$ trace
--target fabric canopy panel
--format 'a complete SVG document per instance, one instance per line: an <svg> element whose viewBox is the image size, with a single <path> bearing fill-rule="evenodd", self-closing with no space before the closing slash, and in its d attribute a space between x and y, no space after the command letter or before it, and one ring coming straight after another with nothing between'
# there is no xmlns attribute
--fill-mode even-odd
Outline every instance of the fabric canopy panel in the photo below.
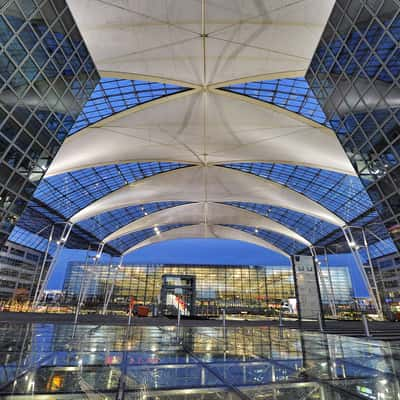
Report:
<svg viewBox="0 0 400 400"><path fill-rule="evenodd" d="M213 202L227 202L231 201L248 202L273 205L290 209L314 216L338 226L346 225L343 220L316 202L284 186L257 176L228 168L213 166L206 167L200 166L194 166L159 174L136 182L117 190L94 202L73 216L69 221L76 223L107 211L124 207L162 201Z"/></svg>
<svg viewBox="0 0 400 400"><path fill-rule="evenodd" d="M178 80L197 85L206 85L253 76L294 71L305 72L334 3L334 0L305 0L301 1L285 0L236 1L222 0L217 2L189 0L171 0L167 2L156 0L113 0L106 2L91 0L67 0L68 4L100 72L107 71L136 74L156 77L167 80Z"/></svg>
<svg viewBox="0 0 400 400"><path fill-rule="evenodd" d="M108 164L147 161L172 161L196 164L210 164L240 162L271 162L301 165L331 170L347 174L355 174L354 170L335 135L331 130L291 112L287 112L278 107L237 94L219 90L205 91L192 90L171 96L110 117L67 138L47 172L47 176Z"/></svg>
<svg viewBox="0 0 400 400"><path fill-rule="evenodd" d="M214 225L197 224L174 229L161 233L155 235L139 243L127 250L124 254L127 254L140 248L154 243L181 238L216 238L236 240L251 243L273 251L288 257L290 256L274 245L257 237L242 231L229 227Z"/></svg>
<svg viewBox="0 0 400 400"><path fill-rule="evenodd" d="M211 203L201 203L187 204L166 209L153 213L137 220L125 226L103 239L104 244L108 242L130 233L161 225L176 224L186 224L188 225L205 223L211 225L217 225L232 224L250 226L276 232L309 246L312 244L295 232L280 224L268 218L252 212L236 207L228 205L209 202Z"/></svg>

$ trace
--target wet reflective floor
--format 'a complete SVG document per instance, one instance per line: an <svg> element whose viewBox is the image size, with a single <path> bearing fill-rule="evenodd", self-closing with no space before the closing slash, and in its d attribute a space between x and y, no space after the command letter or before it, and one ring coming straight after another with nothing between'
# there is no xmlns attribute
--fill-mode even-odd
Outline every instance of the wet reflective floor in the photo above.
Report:
<svg viewBox="0 0 400 400"><path fill-rule="evenodd" d="M55 324L1 324L0 329L0 397L20 399L202 399L238 399L305 400L374 399L379 400L400 399L399 373L400 345L289 329L269 328L228 328L182 327L177 334L175 327L78 326Z"/></svg>

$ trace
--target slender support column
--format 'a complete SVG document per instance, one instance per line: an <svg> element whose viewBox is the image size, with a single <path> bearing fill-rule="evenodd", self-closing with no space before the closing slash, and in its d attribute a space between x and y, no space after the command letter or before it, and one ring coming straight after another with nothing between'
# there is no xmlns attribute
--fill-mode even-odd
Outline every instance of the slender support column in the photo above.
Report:
<svg viewBox="0 0 400 400"><path fill-rule="evenodd" d="M82 283L81 281L80 291L76 308L74 323L77 323L81 307L85 300L91 282L91 278L92 274L90 270L90 267L94 268L97 264L102 254L104 247L104 243L100 243L97 248L96 254L94 257L90 257L91 246L89 246L87 253L85 265L85 271L83 275L84 279ZM93 265L88 265L91 258L93 259Z"/></svg>
<svg viewBox="0 0 400 400"><path fill-rule="evenodd" d="M369 249L369 248L365 232L365 231L362 227L362 234L363 238L364 246L366 250L367 257L369 268L370 266L372 281L373 279L373 284L375 291L376 297L376 301L379 308L378 307L378 311L379 313L381 318L383 318L383 309L381 299L380 297L375 274Z"/></svg>
<svg viewBox="0 0 400 400"><path fill-rule="evenodd" d="M88 278L89 270L89 266L88 268L90 257L90 244L89 246L86 255L85 262L83 267L82 276L80 284L78 297L76 307L75 313L74 324L76 324L78 319L78 316L80 311L81 303L82 296L85 289L84 289Z"/></svg>
<svg viewBox="0 0 400 400"><path fill-rule="evenodd" d="M82 293L81 304L83 304L86 298L86 296L92 280L92 277L96 277L96 273L95 268L99 261L101 257L104 247L104 243L100 243L97 249L96 254L93 258L92 271L89 270L89 273L87 278L85 282L84 289ZM90 268L90 266L87 267Z"/></svg>
<svg viewBox="0 0 400 400"><path fill-rule="evenodd" d="M112 280L111 286L109 287L107 292L105 296L105 299L103 307L103 315L106 315L109 303L111 299L115 285L115 282L119 271L122 267L123 260L124 256L122 255L120 258L119 264L118 265L114 271L113 275Z"/></svg>
<svg viewBox="0 0 400 400"><path fill-rule="evenodd" d="M364 246L368 246L367 242L360 245L355 239L353 231L358 227L343 226L342 228L345 238L361 275L364 283L369 293L372 302L376 310L381 317L382 315L382 311L378 303L373 289L371 285L365 270L364 267L360 252L359 253L360 248ZM370 265L371 270L373 265Z"/></svg>
<svg viewBox="0 0 400 400"><path fill-rule="evenodd" d="M333 314L334 318L337 318L337 315L336 302L333 284L330 266L327 252L326 247L323 248L324 252L324 257L326 268L327 266L329 284L330 288L331 297L333 305Z"/></svg>
<svg viewBox="0 0 400 400"><path fill-rule="evenodd" d="M44 291L48 284L49 280L52 275L59 256L66 243L68 239L73 226L72 222L66 222L60 238L56 243L57 247L54 255L52 258L51 262L47 271L44 279L41 285L37 297L36 295L35 308L38 303L43 296ZM53 234L54 237L54 231Z"/></svg>
<svg viewBox="0 0 400 400"><path fill-rule="evenodd" d="M51 243L53 239L55 226L54 227L54 223L51 227L49 235L47 244L46 249L42 263L41 268L37 282L36 288L34 296L32 306L33 304L33 308L36 308L40 299L39 298L39 292L40 292L43 275L47 261Z"/></svg>

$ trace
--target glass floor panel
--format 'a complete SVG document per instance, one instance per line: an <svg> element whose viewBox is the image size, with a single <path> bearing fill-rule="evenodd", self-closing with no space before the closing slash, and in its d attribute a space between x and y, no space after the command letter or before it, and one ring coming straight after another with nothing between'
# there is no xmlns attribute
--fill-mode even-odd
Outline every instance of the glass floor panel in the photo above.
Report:
<svg viewBox="0 0 400 400"><path fill-rule="evenodd" d="M384 400L400 400L399 370L400 344L299 331L295 329L230 327L225 330L217 327L181 327L178 333L175 327L137 326L97 326L50 324L0 324L0 397L7 399L87 399L140 400L195 399L212 400L216 399L325 400L353 400L357 399Z"/></svg>

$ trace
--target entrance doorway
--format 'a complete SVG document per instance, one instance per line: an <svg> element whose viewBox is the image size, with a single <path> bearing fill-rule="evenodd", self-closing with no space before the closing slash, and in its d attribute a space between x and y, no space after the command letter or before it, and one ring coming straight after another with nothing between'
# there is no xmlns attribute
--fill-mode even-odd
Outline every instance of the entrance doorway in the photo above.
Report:
<svg viewBox="0 0 400 400"><path fill-rule="evenodd" d="M166 316L177 316L179 307L182 316L193 316L195 313L194 307L195 301L195 276L191 275L172 275L168 274L162 276L161 299L161 313Z"/></svg>

